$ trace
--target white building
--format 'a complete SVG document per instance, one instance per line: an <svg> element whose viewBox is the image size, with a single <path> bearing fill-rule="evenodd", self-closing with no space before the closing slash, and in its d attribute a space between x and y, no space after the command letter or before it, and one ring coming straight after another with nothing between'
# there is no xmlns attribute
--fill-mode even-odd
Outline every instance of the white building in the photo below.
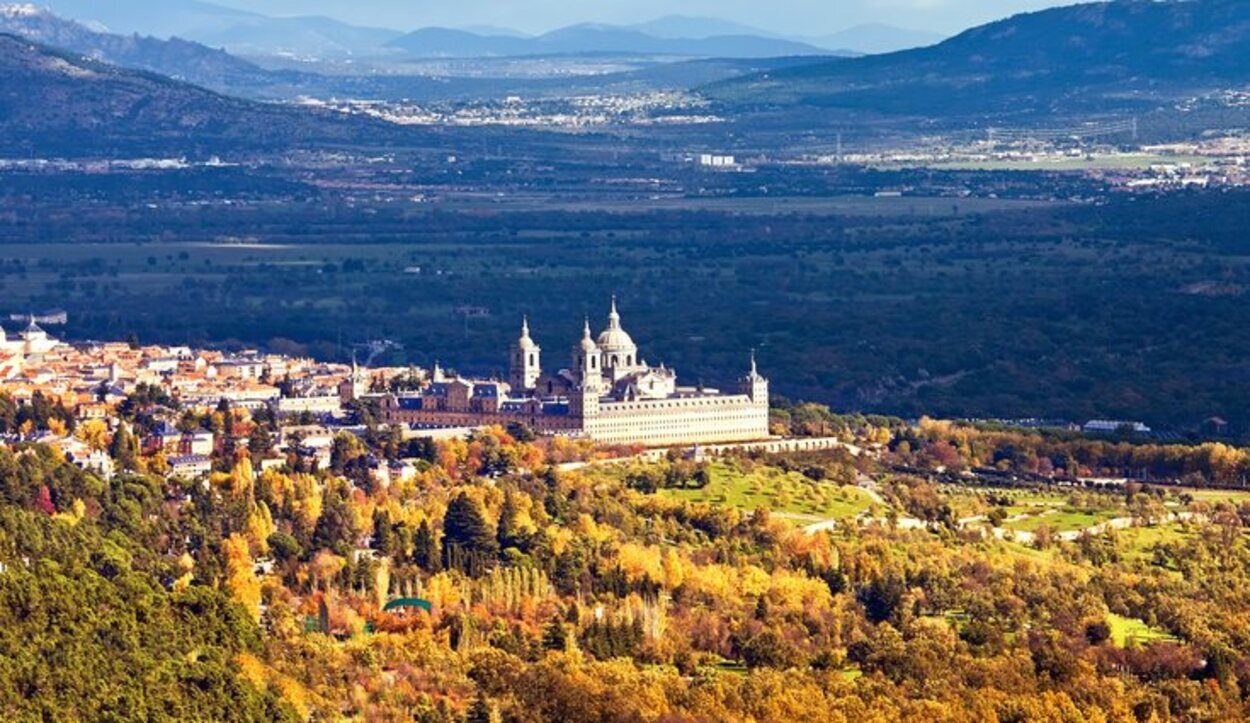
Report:
<svg viewBox="0 0 1250 723"><path fill-rule="evenodd" d="M581 339L573 346L569 366L552 373L543 372L541 347L532 339L528 322L523 320L520 336L510 349L511 383L484 380L436 379L419 394L382 397L382 415L387 422L429 427L470 427L494 424L522 423L541 434L584 436L604 443L654 446L747 442L769 438L769 383L758 373L753 356L749 373L738 382L734 393L678 385L676 372L666 367L651 367L641 358L638 347L623 326L614 300L605 330L595 339L587 321Z"/></svg>

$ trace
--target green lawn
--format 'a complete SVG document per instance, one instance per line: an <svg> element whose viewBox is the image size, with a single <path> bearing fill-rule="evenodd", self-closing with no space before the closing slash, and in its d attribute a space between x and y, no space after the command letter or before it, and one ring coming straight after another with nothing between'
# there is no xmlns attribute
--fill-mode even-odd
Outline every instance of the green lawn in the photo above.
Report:
<svg viewBox="0 0 1250 723"><path fill-rule="evenodd" d="M1130 644L1143 644L1160 641L1176 642L1177 638L1159 629L1148 625L1142 620L1120 616L1113 613L1108 615L1107 621L1111 629L1111 639L1114 644L1120 647L1126 647Z"/></svg>
<svg viewBox="0 0 1250 723"><path fill-rule="evenodd" d="M991 556L1002 559L1025 559L1040 563L1044 562L1048 563L1054 561L1056 548L1052 547L1045 550L1039 550L1029 545L1014 541L1004 540L994 540L983 543L989 546L985 548L986 553Z"/></svg>
<svg viewBox="0 0 1250 723"><path fill-rule="evenodd" d="M1159 544L1183 542L1189 535L1179 524L1165 524L1148 527L1133 527L1117 531L1116 537L1126 559L1133 561L1147 561L1151 558L1154 547Z"/></svg>
<svg viewBox="0 0 1250 723"><path fill-rule="evenodd" d="M772 467L758 466L748 471L731 462L715 462L710 465L711 483L703 489L662 490L658 493L670 498L723 505L745 510L766 508L772 512L795 516L804 520L846 519L856 517L869 510L873 504L871 497L863 490L855 487L813 481L796 472L788 473Z"/></svg>
<svg viewBox="0 0 1250 723"><path fill-rule="evenodd" d="M1034 532L1044 525L1056 532L1067 532L1085 529L1114 518L1120 515L1120 511L1110 510L1101 510L1093 512L1065 508L1050 514L1031 514L1026 518L1005 523L1005 527L1019 531Z"/></svg>
<svg viewBox="0 0 1250 723"><path fill-rule="evenodd" d="M1036 513L1049 509L1061 507L1067 504L1068 494L1028 491L1005 490L981 487L968 487L957 485L943 485L942 492L947 495L955 515L960 518L986 514L996 508L985 500L989 496L1008 498L1012 503L1008 506L1003 508L1009 517Z"/></svg>

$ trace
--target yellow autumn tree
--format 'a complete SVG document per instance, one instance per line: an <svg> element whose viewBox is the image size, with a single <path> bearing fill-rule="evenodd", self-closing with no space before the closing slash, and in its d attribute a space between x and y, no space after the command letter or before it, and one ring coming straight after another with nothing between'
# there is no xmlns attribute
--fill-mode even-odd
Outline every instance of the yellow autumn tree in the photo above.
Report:
<svg viewBox="0 0 1250 723"><path fill-rule="evenodd" d="M379 609L384 607L389 598L391 571L390 558L382 558L379 562L375 573L374 588L375 598Z"/></svg>
<svg viewBox="0 0 1250 723"><path fill-rule="evenodd" d="M261 584L255 573L247 538L237 533L223 540L223 548L227 564L227 587L234 599L242 605L257 622L260 618Z"/></svg>
<svg viewBox="0 0 1250 723"><path fill-rule="evenodd" d="M684 566L682 560L675 550L668 548L663 557L662 564L664 579L664 584L667 589L672 590L681 586L684 581Z"/></svg>
<svg viewBox="0 0 1250 723"><path fill-rule="evenodd" d="M247 533L251 547L258 555L267 555L269 550L268 539L275 532L276 527L269 508L265 503L261 502L253 510L249 516Z"/></svg>
<svg viewBox="0 0 1250 723"><path fill-rule="evenodd" d="M108 427L104 420L92 419L84 422L78 426L75 432L76 437L94 451L102 451L107 449L110 440Z"/></svg>
<svg viewBox="0 0 1250 723"><path fill-rule="evenodd" d="M255 476L250 459L246 456L241 456L235 463L231 470L230 477L230 489L237 496L252 499L254 495Z"/></svg>

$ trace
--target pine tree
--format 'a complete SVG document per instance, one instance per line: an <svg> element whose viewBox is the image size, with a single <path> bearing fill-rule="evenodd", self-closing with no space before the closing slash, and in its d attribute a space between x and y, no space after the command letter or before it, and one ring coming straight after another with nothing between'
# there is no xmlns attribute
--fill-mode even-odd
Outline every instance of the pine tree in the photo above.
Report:
<svg viewBox="0 0 1250 723"><path fill-rule="evenodd" d="M453 499L448 507L444 522L444 531L443 546L448 551L455 549L471 554L493 557L498 553L498 543L495 532L488 523L478 503L467 495L462 493Z"/></svg>
<svg viewBox="0 0 1250 723"><path fill-rule="evenodd" d="M270 454L273 446L272 435L264 425L258 424L254 426L248 441L248 451L254 457L259 458L263 458Z"/></svg>
<svg viewBox="0 0 1250 723"><path fill-rule="evenodd" d="M134 470L138 467L139 451L138 441L130 431L127 425L121 424L115 434L109 448L109 454L122 470Z"/></svg>

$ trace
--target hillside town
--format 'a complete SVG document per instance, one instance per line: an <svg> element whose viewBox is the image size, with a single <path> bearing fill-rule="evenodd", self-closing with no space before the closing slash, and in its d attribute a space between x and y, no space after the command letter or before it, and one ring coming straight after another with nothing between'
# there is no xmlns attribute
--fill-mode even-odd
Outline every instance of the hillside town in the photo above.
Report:
<svg viewBox="0 0 1250 723"><path fill-rule="evenodd" d="M7 436L10 441L39 441L57 448L71 461L104 476L112 476L119 450L107 450L105 441L125 427L154 471L191 478L207 473L228 444L247 445L260 464L282 464L278 449L292 449L316 462L328 463L332 427L349 425L346 403L363 393L362 385L409 374L410 370L374 369L367 377L350 366L251 351L232 353L179 346L136 346L123 342L62 343L31 320L19 334L9 335L0 330L0 388L16 422ZM254 432L279 418L290 422L276 438ZM222 433L237 422L242 426L228 435ZM292 438L298 433L301 440L293 449Z"/></svg>
<svg viewBox="0 0 1250 723"><path fill-rule="evenodd" d="M393 444L464 436L490 425L513 430L525 438L537 434L596 443L644 447L759 442L769 439L768 382L752 367L734 392L677 385L675 370L649 367L624 329L614 301L606 330L593 340L588 322L568 367L542 372L539 349L526 322L511 348L512 380L469 379L435 366L432 370L404 367L363 368L252 350L234 352L119 342L64 343L47 333L31 313L23 330L11 337L0 329L0 398L5 404L0 428L10 442L38 442L54 447L76 465L109 479L122 467L191 480L228 467L242 447L257 468L329 468L337 435L345 432L362 438L381 425ZM391 461L369 458L367 476L383 483L415 475L415 462L393 454Z"/></svg>

